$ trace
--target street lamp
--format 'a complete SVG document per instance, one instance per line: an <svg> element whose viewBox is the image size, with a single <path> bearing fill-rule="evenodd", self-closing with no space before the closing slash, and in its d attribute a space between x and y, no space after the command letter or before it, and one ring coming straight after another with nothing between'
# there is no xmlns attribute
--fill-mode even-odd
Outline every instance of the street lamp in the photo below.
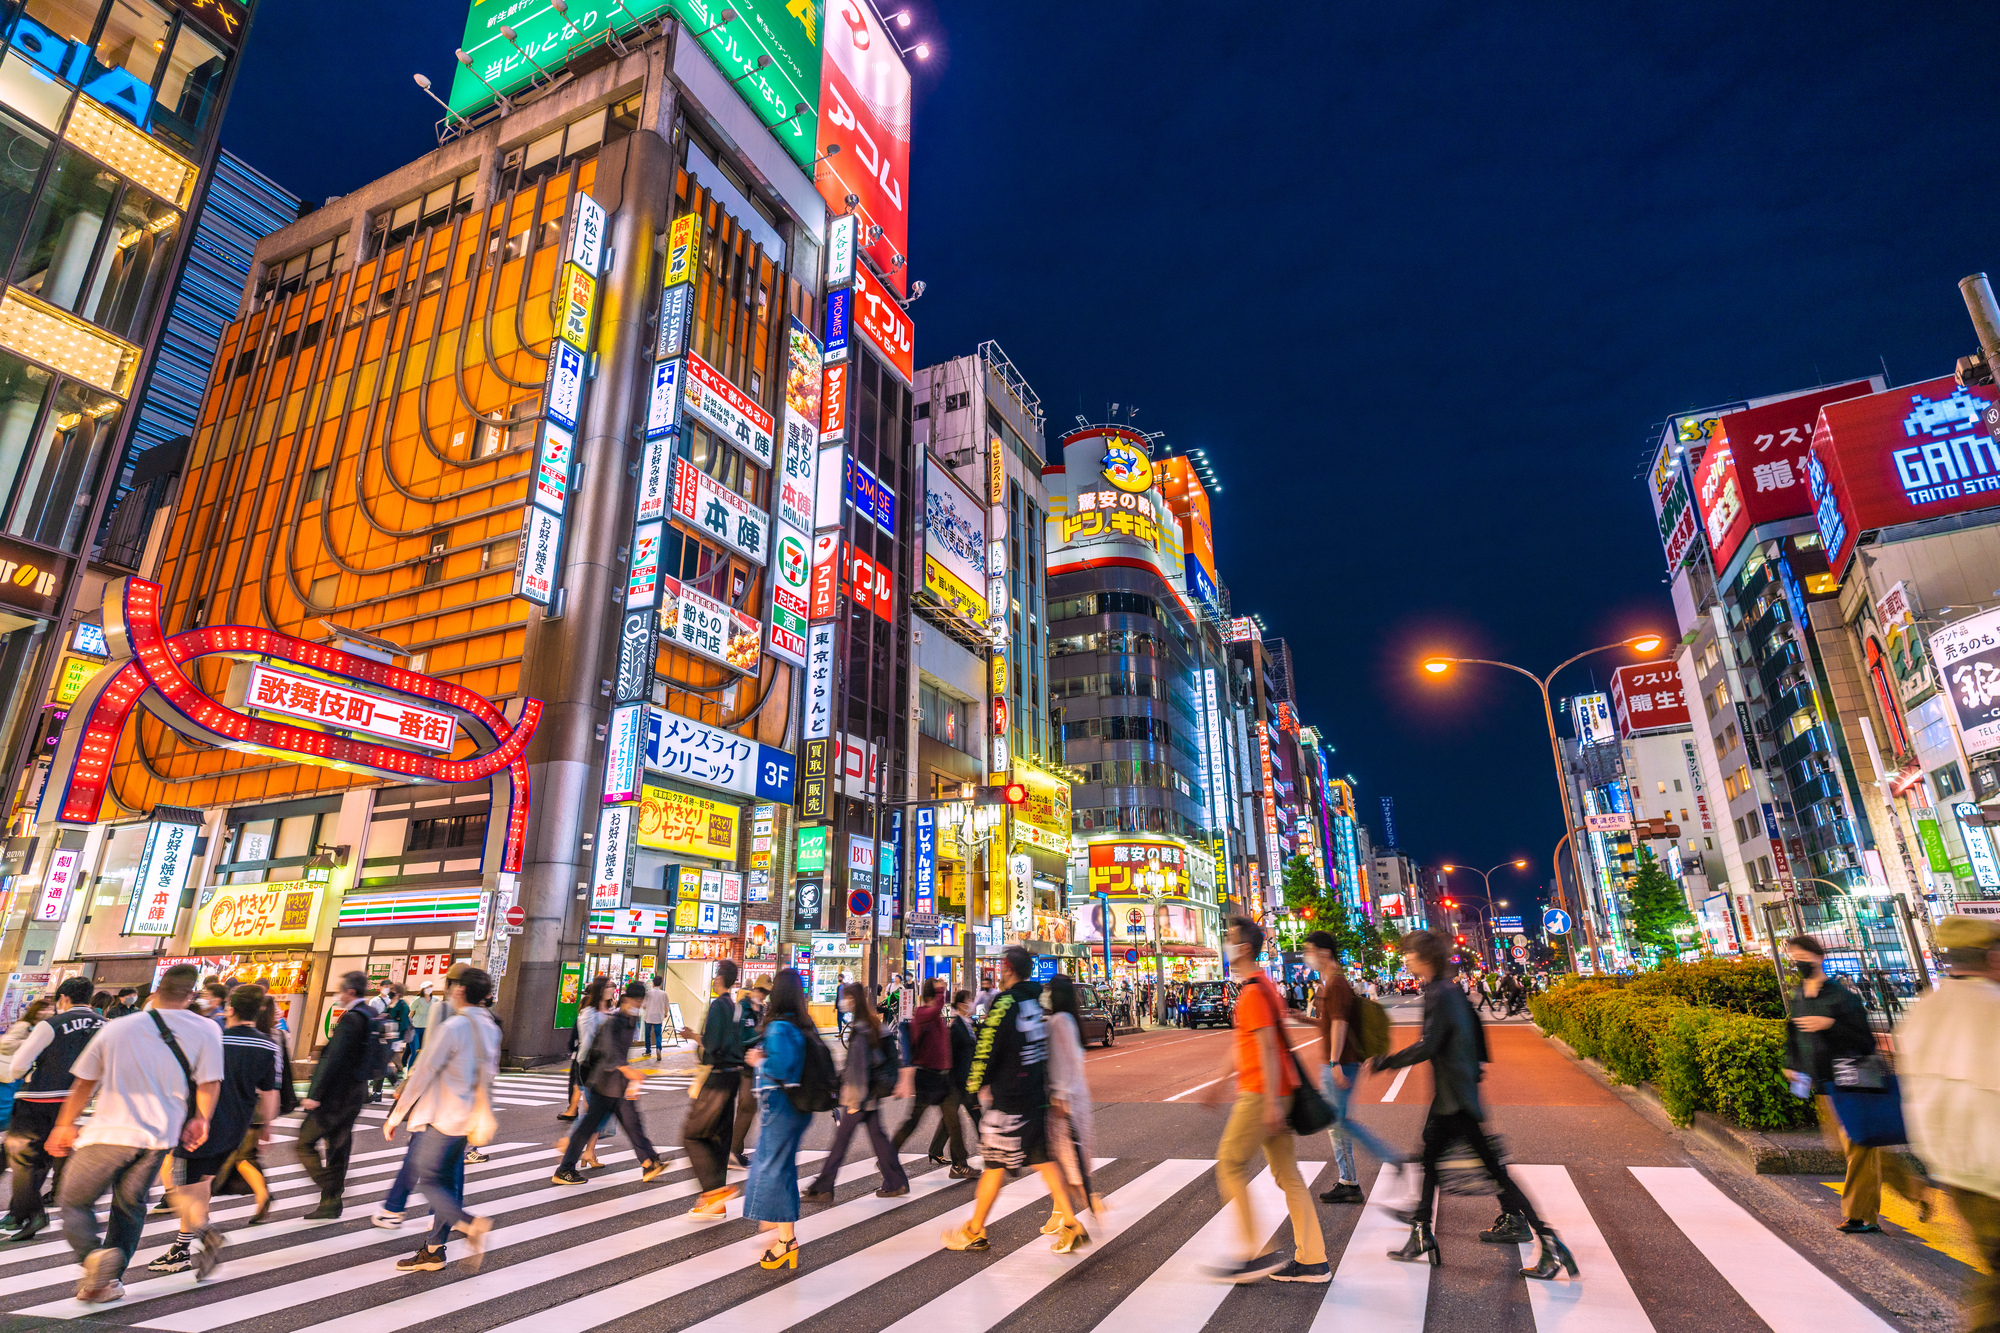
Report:
<svg viewBox="0 0 2000 1333"><path fill-rule="evenodd" d="M1552 681L1563 670L1584 657L1625 647L1639 654L1649 654L1660 648L1664 640L1658 634L1646 633L1625 640L1595 647L1573 655L1542 676L1513 664L1487 659L1467 659L1436 655L1421 661L1422 670L1433 675L1443 676L1453 665L1489 665L1514 672L1535 683L1541 695L1547 732L1558 785L1559 799L1566 830L1573 833L1574 825L1567 783L1563 771L1549 688ZM1594 911L1580 911L1587 935L1592 972L1599 971L1594 930ZM1569 849L1579 896L1587 907L1579 854L1573 837Z"/></svg>
<svg viewBox="0 0 2000 1333"><path fill-rule="evenodd" d="M1158 870L1148 870L1142 877L1152 908L1156 986L1155 1000L1156 1010L1156 1025L1163 1028L1166 1024L1167 1001L1164 986L1164 970L1163 961L1164 933L1161 917L1167 880Z"/></svg>
<svg viewBox="0 0 2000 1333"><path fill-rule="evenodd" d="M1447 864L1440 868L1446 873L1462 870L1481 875L1488 907L1484 909L1474 908L1475 911L1482 911L1486 924L1488 948L1495 950L1497 966L1497 952L1496 937L1492 922L1494 901L1491 894L1490 875L1500 869L1510 866L1517 869L1525 869L1529 864L1526 858L1496 864L1484 871ZM1507 906L1506 900L1501 900L1497 905L1503 907Z"/></svg>

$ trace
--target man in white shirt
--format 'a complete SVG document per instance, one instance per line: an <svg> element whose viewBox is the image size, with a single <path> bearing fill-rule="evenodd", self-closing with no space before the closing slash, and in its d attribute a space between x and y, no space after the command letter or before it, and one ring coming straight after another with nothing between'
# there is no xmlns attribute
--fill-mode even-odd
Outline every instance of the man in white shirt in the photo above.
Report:
<svg viewBox="0 0 2000 1333"><path fill-rule="evenodd" d="M498 1069L500 1030L484 1006L493 989L492 977L481 969L465 967L447 988L453 1016L431 1032L421 1059L401 1087L382 1132L392 1141L399 1123L423 1131L411 1144L413 1187L424 1194L436 1221L418 1253L397 1263L399 1271L434 1271L445 1267L445 1246L456 1229L468 1244L467 1268L478 1269L491 1219L472 1215L463 1207L464 1165L469 1138L476 1129L491 1130L490 1083Z"/></svg>
<svg viewBox="0 0 2000 1333"><path fill-rule="evenodd" d="M666 1017L667 995L662 986L662 977L657 973L651 979L642 1008L644 1057L657 1057L663 1054L663 1029Z"/></svg>
<svg viewBox="0 0 2000 1333"><path fill-rule="evenodd" d="M166 1154L178 1144L194 1150L206 1141L223 1073L222 1032L190 1005L199 973L190 965L178 965L165 971L147 1010L103 1025L73 1065L74 1080L46 1145L52 1156L69 1157L58 1194L65 1233L85 1272L76 1292L77 1300L94 1305L119 1300L125 1292L120 1279L142 1236L148 1192ZM107 1232L100 1244L95 1205L108 1190L113 1195ZM90 1123L80 1136L75 1122L95 1095L98 1101Z"/></svg>

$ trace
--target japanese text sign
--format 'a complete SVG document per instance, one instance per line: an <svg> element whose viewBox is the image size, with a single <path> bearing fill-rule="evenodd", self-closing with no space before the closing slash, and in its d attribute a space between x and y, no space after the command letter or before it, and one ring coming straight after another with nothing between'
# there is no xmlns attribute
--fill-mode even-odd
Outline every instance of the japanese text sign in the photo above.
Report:
<svg viewBox="0 0 2000 1333"><path fill-rule="evenodd" d="M250 668L244 704L246 708L311 720L332 728L370 735L401 744L448 752L457 740L456 723L449 713L354 690L324 679L303 676L257 664Z"/></svg>

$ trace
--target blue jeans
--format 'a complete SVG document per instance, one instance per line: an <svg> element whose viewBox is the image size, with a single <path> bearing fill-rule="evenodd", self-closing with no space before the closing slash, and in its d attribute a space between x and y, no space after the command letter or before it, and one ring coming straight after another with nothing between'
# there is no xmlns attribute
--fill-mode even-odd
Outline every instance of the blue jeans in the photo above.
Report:
<svg viewBox="0 0 2000 1333"><path fill-rule="evenodd" d="M764 1222L796 1222L801 1214L796 1159L803 1134L812 1121L811 1114L796 1109L783 1089L767 1087L758 1093L762 1103L759 1136L749 1171L743 1217Z"/></svg>
<svg viewBox="0 0 2000 1333"><path fill-rule="evenodd" d="M663 1049L663 1023L654 1023L648 1022L643 1025L644 1031L644 1053L649 1055L661 1053Z"/></svg>
<svg viewBox="0 0 2000 1333"><path fill-rule="evenodd" d="M1356 1141L1384 1163L1402 1163L1406 1157L1388 1146L1349 1115L1349 1101L1362 1068L1361 1063L1344 1063L1340 1067L1348 1086L1344 1088L1336 1086L1331 1077L1331 1065L1322 1073L1322 1093L1337 1116L1331 1134L1339 1180L1343 1183L1358 1183L1353 1148Z"/></svg>
<svg viewBox="0 0 2000 1333"><path fill-rule="evenodd" d="M416 1163L420 1145L429 1133L429 1129L420 1129L410 1136L404 1158L389 1190L380 1204L381 1212L400 1213L406 1211L410 1194L415 1182Z"/></svg>
<svg viewBox="0 0 2000 1333"><path fill-rule="evenodd" d="M464 1183L464 1155L468 1144L465 1136L451 1136L427 1129L412 1146L409 1159L414 1162L413 1187L423 1194L436 1220L426 1242L433 1249L442 1248L448 1241L454 1226L472 1218L463 1205Z"/></svg>
<svg viewBox="0 0 2000 1333"><path fill-rule="evenodd" d="M413 1026L409 1038L406 1052L405 1066L406 1070L413 1068L422 1046L426 1028Z"/></svg>

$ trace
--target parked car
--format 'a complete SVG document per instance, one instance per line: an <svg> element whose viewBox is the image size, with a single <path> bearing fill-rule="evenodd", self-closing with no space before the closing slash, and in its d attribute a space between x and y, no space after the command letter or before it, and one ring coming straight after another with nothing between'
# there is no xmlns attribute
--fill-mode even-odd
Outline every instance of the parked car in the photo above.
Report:
<svg viewBox="0 0 2000 1333"><path fill-rule="evenodd" d="M1190 988L1181 1017L1181 1026L1190 1029L1210 1025L1228 1027L1232 1022L1230 997L1225 983L1219 982L1194 983Z"/></svg>
<svg viewBox="0 0 2000 1333"><path fill-rule="evenodd" d="M1082 1042L1087 1045L1095 1042L1104 1047L1111 1047L1115 1039L1115 1023L1104 993L1098 986L1078 983L1075 988L1078 1010L1078 1023Z"/></svg>

